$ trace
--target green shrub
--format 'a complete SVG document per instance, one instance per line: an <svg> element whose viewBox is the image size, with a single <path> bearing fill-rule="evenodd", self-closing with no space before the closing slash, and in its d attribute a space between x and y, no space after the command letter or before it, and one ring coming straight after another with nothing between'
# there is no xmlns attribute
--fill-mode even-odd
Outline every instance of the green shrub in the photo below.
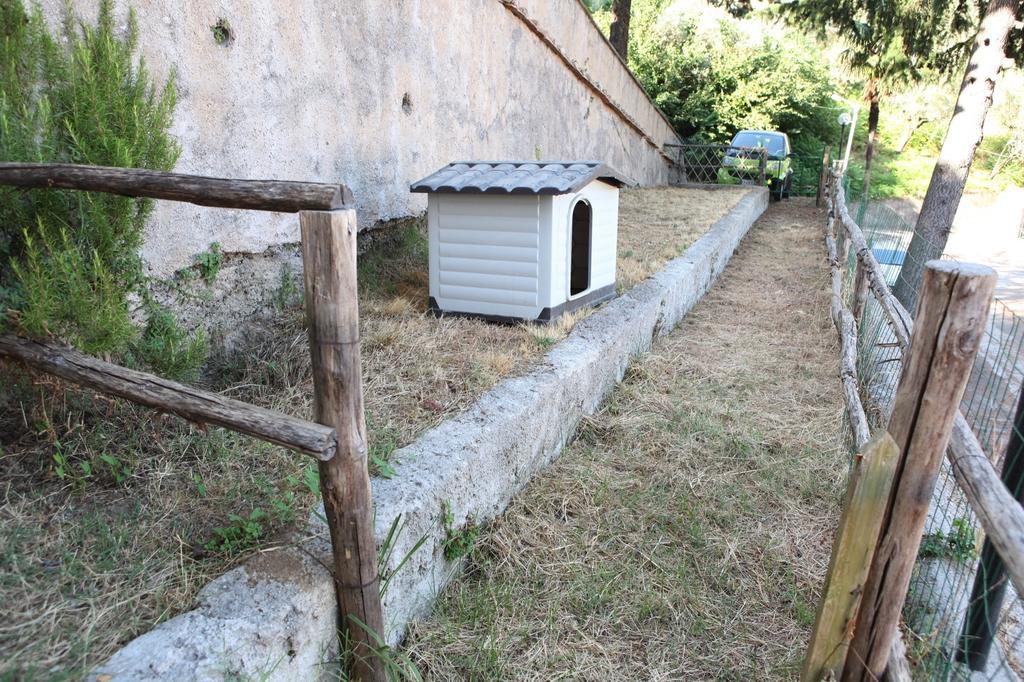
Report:
<svg viewBox="0 0 1024 682"><path fill-rule="evenodd" d="M177 160L180 149L168 133L176 100L173 77L158 88L152 84L143 59L134 60L137 32L134 12L130 15L127 32L120 38L115 31L111 0L101 0L96 26L66 22L62 37L64 48L49 32L38 7L27 12L21 0L0 0L0 160L63 162L170 170ZM0 326L15 327L32 336L54 335L88 352L116 355L124 353L139 335L132 318L130 301L145 298L146 282L138 253L154 202L96 193L0 188ZM164 325L167 313L162 311L156 325Z"/></svg>
<svg viewBox="0 0 1024 682"><path fill-rule="evenodd" d="M147 365L160 375L179 380L190 380L196 377L198 369L204 362L208 352L208 346L205 334L201 329L191 336L182 329L174 315L166 308L150 303L148 313L148 320L141 337L134 341L126 357L128 364Z"/></svg>
<svg viewBox="0 0 1024 682"><path fill-rule="evenodd" d="M213 242L207 251L198 254L194 257L194 261L199 269L200 276L207 285L212 285L218 274L223 263L223 256L219 242Z"/></svg>
<svg viewBox="0 0 1024 682"><path fill-rule="evenodd" d="M939 530L923 536L918 553L919 557L928 558L942 558L954 560L963 563L973 560L977 556L975 530L968 520L964 518L957 518L952 521L952 527L948 534Z"/></svg>

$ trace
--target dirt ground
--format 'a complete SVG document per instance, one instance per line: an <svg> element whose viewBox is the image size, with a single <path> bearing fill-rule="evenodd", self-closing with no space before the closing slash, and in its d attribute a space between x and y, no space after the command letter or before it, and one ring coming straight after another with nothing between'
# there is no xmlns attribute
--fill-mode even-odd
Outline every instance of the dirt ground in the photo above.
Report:
<svg viewBox="0 0 1024 682"><path fill-rule="evenodd" d="M191 606L200 587L252 554L289 541L290 533L304 522L317 499L316 469L305 457L219 429L205 430L127 403L79 391L60 382L0 366L0 599L6 608L0 627L0 679L76 679L127 641ZM552 326L501 326L472 320L432 317L426 313L427 255L422 219L397 226L393 238L360 257L359 273L364 384L372 466L377 475L393 475L392 453L424 430L460 412L500 379L522 372L568 332L585 310ZM235 354L212 360L205 385L235 398L308 418L311 410L311 376L296 273L282 272L279 290L270 293L275 312L241 341ZM678 254L739 200L743 193L680 189L624 190L620 224L620 287L625 290Z"/></svg>
<svg viewBox="0 0 1024 682"><path fill-rule="evenodd" d="M617 275L619 293L628 290L651 275L700 237L718 217L722 216L750 191L749 187L730 187L713 190L690 188L663 187L620 191L620 216Z"/></svg>
<svg viewBox="0 0 1024 682"><path fill-rule="evenodd" d="M443 593L432 618L414 625L406 651L430 680L749 680L796 678L827 564L848 459L838 439L842 407L838 384L835 335L828 317L828 274L821 242L822 214L803 199L772 205L743 243L721 279L675 331L658 341L651 353L637 361L601 411L583 424L559 461L533 481L501 518L484 531L467 561L467 572Z"/></svg>

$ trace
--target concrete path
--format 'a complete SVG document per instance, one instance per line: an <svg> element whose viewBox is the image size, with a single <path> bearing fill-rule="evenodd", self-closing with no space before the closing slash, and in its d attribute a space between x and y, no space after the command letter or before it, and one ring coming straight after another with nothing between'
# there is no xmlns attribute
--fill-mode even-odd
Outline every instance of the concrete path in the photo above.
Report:
<svg viewBox="0 0 1024 682"><path fill-rule="evenodd" d="M599 413L587 420L560 460L537 478L476 541L466 575L447 588L430 620L415 625L406 651L429 679L598 680L738 679L791 679L797 675L827 563L847 461L838 441L841 413L834 331L828 316L827 270L821 240L822 213L805 201L773 204L744 240L720 281L679 326L634 365Z"/></svg>

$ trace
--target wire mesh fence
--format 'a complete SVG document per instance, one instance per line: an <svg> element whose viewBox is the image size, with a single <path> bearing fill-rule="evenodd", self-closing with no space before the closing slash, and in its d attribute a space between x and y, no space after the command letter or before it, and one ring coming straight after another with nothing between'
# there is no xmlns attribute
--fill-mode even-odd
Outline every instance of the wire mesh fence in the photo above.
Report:
<svg viewBox="0 0 1024 682"><path fill-rule="evenodd" d="M745 148L713 144L688 143L680 145L666 144L666 150L674 161L679 183L686 184L739 185L762 185L766 184L768 156L765 148Z"/></svg>
<svg viewBox="0 0 1024 682"><path fill-rule="evenodd" d="M818 154L795 154L773 156L764 148L753 148L701 143L688 143L679 145L671 144L664 146L675 164L674 184L729 185L747 185L768 186L774 197L779 199L794 196L816 196L818 189L823 161L824 149Z"/></svg>
<svg viewBox="0 0 1024 682"><path fill-rule="evenodd" d="M1024 675L1024 606L1000 570L1000 559L984 544L979 524L947 465L944 461L935 490L904 611L905 637L916 680L1015 680ZM994 302L983 340L960 408L994 465L1019 500L1024 492L1024 407L1020 406L1024 381L1024 320L999 299ZM865 405L873 428L885 427L902 367L902 352L881 308L870 300L860 325L858 343L858 374L862 383ZM894 284L906 259L914 228L900 214L880 202L848 206L860 225L889 285ZM845 270L852 283L853 258Z"/></svg>

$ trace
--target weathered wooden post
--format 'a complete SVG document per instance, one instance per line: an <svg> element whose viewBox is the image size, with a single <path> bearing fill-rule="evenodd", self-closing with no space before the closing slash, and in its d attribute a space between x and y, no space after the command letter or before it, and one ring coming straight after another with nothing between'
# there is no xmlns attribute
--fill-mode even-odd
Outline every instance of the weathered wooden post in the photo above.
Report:
<svg viewBox="0 0 1024 682"><path fill-rule="evenodd" d="M879 680L885 673L917 554L934 485L985 324L997 275L988 267L944 261L927 262L911 343L904 365L888 430L901 452L890 500L861 600L850 650L846 659L842 678L844 682Z"/></svg>
<svg viewBox="0 0 1024 682"><path fill-rule="evenodd" d="M299 213L304 267L305 303L314 381L314 417L318 422L335 428L338 442L335 457L319 463L320 486L333 549L334 579L338 603L341 643L350 647L350 679L371 682L385 681L383 660L375 653L376 637L383 637L383 619L380 597L370 480L368 472L366 432L361 381L356 262L357 213L352 208L328 211L303 211Z"/></svg>
<svg viewBox="0 0 1024 682"><path fill-rule="evenodd" d="M823 196L825 196L827 191L828 180L830 176L829 170L830 160L830 145L825 145L822 158L822 164L819 175L815 201L815 206L820 207Z"/></svg>
<svg viewBox="0 0 1024 682"><path fill-rule="evenodd" d="M858 257L856 264L854 286L854 296L852 313L856 323L859 327L863 317L869 293L869 280L865 268Z"/></svg>

